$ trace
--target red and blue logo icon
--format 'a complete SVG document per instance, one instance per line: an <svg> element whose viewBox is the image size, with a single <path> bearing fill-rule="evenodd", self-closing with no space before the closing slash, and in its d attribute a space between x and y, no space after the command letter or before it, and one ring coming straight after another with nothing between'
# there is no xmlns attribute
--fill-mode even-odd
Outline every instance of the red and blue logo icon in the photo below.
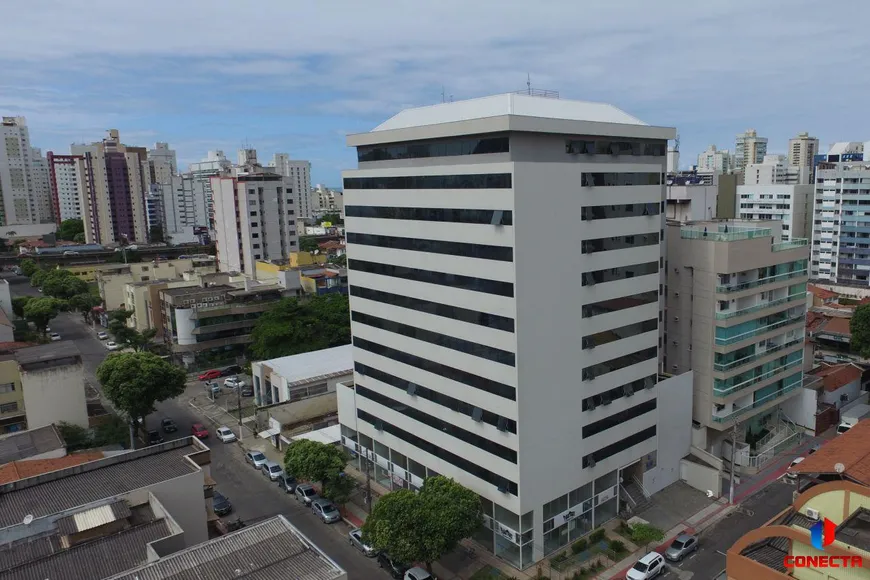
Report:
<svg viewBox="0 0 870 580"><path fill-rule="evenodd" d="M816 523L810 528L812 546L819 550L823 550L824 547L833 543L835 535L836 524L825 517L823 520Z"/></svg>

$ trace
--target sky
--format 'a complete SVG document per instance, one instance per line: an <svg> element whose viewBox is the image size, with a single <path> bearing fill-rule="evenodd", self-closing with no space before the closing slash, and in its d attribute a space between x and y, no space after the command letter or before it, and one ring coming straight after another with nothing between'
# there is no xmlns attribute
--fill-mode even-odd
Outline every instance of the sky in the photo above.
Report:
<svg viewBox="0 0 870 580"><path fill-rule="evenodd" d="M869 1L843 0L835 8L810 0L731 0L724 2L621 0L607 2L554 0L323 1L279 0L150 0L146 2L31 0L0 0L0 116L27 116L33 146L68 154L69 143L99 141L109 128L118 128L126 145L151 146L158 141L171 143L182 169L218 148L235 160L237 150L248 144L267 162L275 151L312 162L312 182L339 187L341 170L356 167L354 151L346 146L345 135L368 131L404 108L442 102L442 94L457 100L525 89L528 77L534 88L558 90L562 99L609 102L652 125L675 126L680 136L681 166L688 166L710 143L733 151L735 135L751 127L769 139L769 153L785 153L788 138L806 130L824 146L835 141L870 140L866 109L870 85Z"/></svg>

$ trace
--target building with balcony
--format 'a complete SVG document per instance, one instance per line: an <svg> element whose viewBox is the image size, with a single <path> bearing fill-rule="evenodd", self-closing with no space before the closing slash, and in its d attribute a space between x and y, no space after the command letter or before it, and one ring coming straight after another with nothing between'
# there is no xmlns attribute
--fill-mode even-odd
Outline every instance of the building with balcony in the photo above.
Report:
<svg viewBox="0 0 870 580"><path fill-rule="evenodd" d="M186 366L194 364L198 359L212 363L235 362L242 356L251 339L251 330L258 318L281 298L283 290L278 284L254 285L246 278L243 287L227 284L207 285L205 281L199 286L162 289L158 291L162 324L162 339L168 345L174 357Z"/></svg>
<svg viewBox="0 0 870 580"><path fill-rule="evenodd" d="M688 452L690 383L686 376L661 381L658 370L667 140L676 137L673 128L651 126L610 105L522 94L507 94L404 110L370 132L347 137L357 151L359 168L343 173L348 265L355 371L353 385L339 388L353 403L338 407L344 444L364 457L378 477L401 487L416 488L433 473L450 476L482 497L486 524L476 537L487 549L523 569L614 517L620 512L620 482L636 484L645 496L679 479L679 460ZM554 248L580 248L560 255L557 272L548 257Z"/></svg>
<svg viewBox="0 0 870 580"><path fill-rule="evenodd" d="M870 205L870 164L859 162L820 162L816 168L814 208L813 216L811 276L838 284L867 287L870 283L870 215L865 208Z"/></svg>
<svg viewBox="0 0 870 580"><path fill-rule="evenodd" d="M811 166L797 166L789 164L786 155L765 155L761 162L748 164L743 171L745 185L810 185Z"/></svg>
<svg viewBox="0 0 870 580"><path fill-rule="evenodd" d="M152 262L146 262L126 264L102 264L93 266L93 276L106 309L111 311L125 307L126 302L125 289L126 284L156 280L183 280L186 273L198 276L215 273L217 269L217 260L213 257L203 257L194 259L156 260ZM75 272L86 272L81 266ZM78 276L86 280L85 276Z"/></svg>
<svg viewBox="0 0 870 580"><path fill-rule="evenodd" d="M694 370L693 444L717 456L722 456L722 441L731 436L731 429L738 429L738 440L746 434L775 429L779 418L777 411L782 402L797 394L803 382L804 328L807 305L807 279L808 247L806 238L782 241L781 222L706 221L687 224L668 223L667 277L663 368L674 374Z"/></svg>
<svg viewBox="0 0 870 580"><path fill-rule="evenodd" d="M813 185L748 185L737 186L737 219L760 221L778 220L782 222L782 240L787 241L792 238L809 238L811 234L811 225L813 190Z"/></svg>

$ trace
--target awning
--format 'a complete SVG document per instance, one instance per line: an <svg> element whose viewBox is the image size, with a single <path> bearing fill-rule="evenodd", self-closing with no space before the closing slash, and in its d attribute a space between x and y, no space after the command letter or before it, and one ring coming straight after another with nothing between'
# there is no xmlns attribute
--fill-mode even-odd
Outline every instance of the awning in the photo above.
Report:
<svg viewBox="0 0 870 580"><path fill-rule="evenodd" d="M268 439L276 435L280 434L280 429L274 428L272 429L266 430L259 433L258 436L260 438Z"/></svg>

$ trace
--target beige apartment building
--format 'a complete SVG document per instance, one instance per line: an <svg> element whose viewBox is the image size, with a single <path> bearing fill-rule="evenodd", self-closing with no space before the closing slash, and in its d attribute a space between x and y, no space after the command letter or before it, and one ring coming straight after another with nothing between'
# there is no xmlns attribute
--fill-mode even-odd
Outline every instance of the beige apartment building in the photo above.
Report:
<svg viewBox="0 0 870 580"><path fill-rule="evenodd" d="M18 364L12 350L3 349L0 353L0 435L22 431L27 428L27 422L24 396Z"/></svg>
<svg viewBox="0 0 870 580"><path fill-rule="evenodd" d="M168 281L181 280L185 279L185 275L192 276L195 282L196 276L215 273L217 269L217 263L214 257L202 257L204 258L184 259L124 264L109 264L101 266L95 273L95 279L105 308L110 311L126 307L126 299L125 286L130 283L145 282L156 280Z"/></svg>
<svg viewBox="0 0 870 580"><path fill-rule="evenodd" d="M667 273L663 368L666 372L679 373L694 370L693 445L717 456L730 455L730 446L723 447L723 441L736 433L740 455L737 465L752 464L747 438L764 430L771 434L787 426L779 405L798 393L804 381L802 368L809 246L806 239L783 240L780 221L717 221L681 223L668 222L666 269Z"/></svg>

